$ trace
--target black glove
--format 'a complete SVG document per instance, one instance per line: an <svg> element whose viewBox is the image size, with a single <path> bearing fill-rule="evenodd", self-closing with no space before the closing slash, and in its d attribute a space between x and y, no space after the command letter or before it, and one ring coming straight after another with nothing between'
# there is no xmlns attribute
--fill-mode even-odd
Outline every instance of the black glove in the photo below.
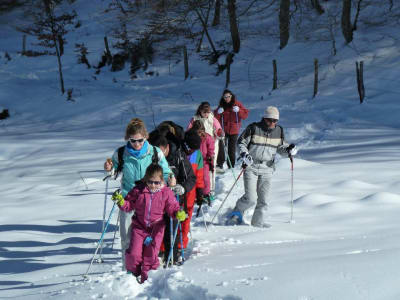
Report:
<svg viewBox="0 0 400 300"><path fill-rule="evenodd" d="M295 149L295 144L290 144L286 149L286 151L289 153L294 147Z"/></svg>
<svg viewBox="0 0 400 300"><path fill-rule="evenodd" d="M213 161L214 163L214 158L212 157L207 157L207 160L206 158L208 165L209 163L209 170L212 172L214 172L214 165Z"/></svg>
<svg viewBox="0 0 400 300"><path fill-rule="evenodd" d="M290 144L286 149L287 153L288 151L289 156L295 156L297 154L298 150L296 146L294 145L296 144Z"/></svg>
<svg viewBox="0 0 400 300"><path fill-rule="evenodd" d="M197 188L196 191L196 204L201 205L205 200L204 201L203 189L199 188Z"/></svg>

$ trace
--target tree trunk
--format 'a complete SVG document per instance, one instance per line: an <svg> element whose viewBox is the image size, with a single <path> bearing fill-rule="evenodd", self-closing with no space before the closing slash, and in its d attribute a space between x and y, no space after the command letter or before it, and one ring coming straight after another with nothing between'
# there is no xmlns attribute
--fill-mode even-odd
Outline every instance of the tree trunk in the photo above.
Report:
<svg viewBox="0 0 400 300"><path fill-rule="evenodd" d="M218 52L217 52L215 47L209 34L207 27L207 23L203 19L201 15L197 9L195 7L195 11L199 19L202 24L203 28L209 42L214 54L217 58L218 54Z"/></svg>
<svg viewBox="0 0 400 300"><path fill-rule="evenodd" d="M314 99L318 92L318 59L315 59L314 62L314 90L313 97Z"/></svg>
<svg viewBox="0 0 400 300"><path fill-rule="evenodd" d="M220 17L221 5L223 0L216 0L215 3L214 20L213 18L212 26L216 26L220 24Z"/></svg>
<svg viewBox="0 0 400 300"><path fill-rule="evenodd" d="M54 36L53 42L54 40L55 46L55 47L58 63L59 74L60 84L62 94L64 94L65 93L63 77L62 68L61 58L59 49L58 47L56 38Z"/></svg>
<svg viewBox="0 0 400 300"><path fill-rule="evenodd" d="M353 30L351 22L351 0L343 0L343 4L341 22L342 32L344 37L347 44L351 42L353 38Z"/></svg>
<svg viewBox="0 0 400 300"><path fill-rule="evenodd" d="M233 55L232 53L228 53L227 57L226 58L226 80L225 89L228 88L228 87L230 83L230 69L232 62Z"/></svg>
<svg viewBox="0 0 400 300"><path fill-rule="evenodd" d="M240 39L238 27L236 17L236 6L235 4L236 0L228 0L228 9L230 24L230 30L232 39L233 47L233 52L238 53L240 49Z"/></svg>
<svg viewBox="0 0 400 300"><path fill-rule="evenodd" d="M189 76L189 67L188 60L187 47L185 46L183 47L184 61L184 65L185 81Z"/></svg>
<svg viewBox="0 0 400 300"><path fill-rule="evenodd" d="M273 65L273 88L272 88L273 90L277 89L277 64L275 59L272 61Z"/></svg>
<svg viewBox="0 0 400 300"><path fill-rule="evenodd" d="M290 18L290 0L281 0L280 5L279 19L280 37L280 49L282 49L287 45L289 38Z"/></svg>
<svg viewBox="0 0 400 300"><path fill-rule="evenodd" d="M317 12L317 13L321 15L325 12L322 6L320 5L319 0L311 0L311 3L313 7Z"/></svg>

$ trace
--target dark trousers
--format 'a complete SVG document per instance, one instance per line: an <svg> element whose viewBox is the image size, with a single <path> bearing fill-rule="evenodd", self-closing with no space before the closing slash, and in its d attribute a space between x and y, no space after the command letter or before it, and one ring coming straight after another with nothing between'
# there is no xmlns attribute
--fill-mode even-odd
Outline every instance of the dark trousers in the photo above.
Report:
<svg viewBox="0 0 400 300"><path fill-rule="evenodd" d="M236 146L238 137L238 133L233 135L226 135L224 140L220 140L219 143L219 149L217 159L217 166L221 168L222 168L226 159L225 154L224 143L227 144L227 150L229 158L227 162L229 169L232 165L233 168L235 166L236 156ZM229 159L231 164L230 166L229 161Z"/></svg>

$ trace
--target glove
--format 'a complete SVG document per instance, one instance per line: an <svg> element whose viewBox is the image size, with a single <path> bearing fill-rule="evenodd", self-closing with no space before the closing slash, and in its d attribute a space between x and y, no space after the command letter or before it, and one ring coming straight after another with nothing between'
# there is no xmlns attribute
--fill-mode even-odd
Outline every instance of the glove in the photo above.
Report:
<svg viewBox="0 0 400 300"><path fill-rule="evenodd" d="M232 110L236 113L238 113L240 109L238 106L233 106Z"/></svg>
<svg viewBox="0 0 400 300"><path fill-rule="evenodd" d="M221 107L219 107L217 111L218 114L222 114L224 111L225 110Z"/></svg>
<svg viewBox="0 0 400 300"><path fill-rule="evenodd" d="M152 242L153 240L151 236L147 236L144 241L143 243L145 246L149 246Z"/></svg>
<svg viewBox="0 0 400 300"><path fill-rule="evenodd" d="M175 184L177 185L171 187L172 192L173 191L175 195L179 195L180 196L184 194L185 192L185 190L183 186L179 184Z"/></svg>
<svg viewBox="0 0 400 300"><path fill-rule="evenodd" d="M117 189L112 195L111 200L115 202L118 206L123 206L125 201L124 200L124 199L121 193L120 194L120 189Z"/></svg>
<svg viewBox="0 0 400 300"><path fill-rule="evenodd" d="M286 150L290 156L294 156L296 155L298 151L297 147L293 144L290 144L286 149Z"/></svg>
<svg viewBox="0 0 400 300"><path fill-rule="evenodd" d="M253 159L250 154L246 152L242 152L240 156L241 156L243 163L244 164L247 166L249 166L253 164Z"/></svg>
<svg viewBox="0 0 400 300"><path fill-rule="evenodd" d="M176 219L181 222L185 221L187 217L187 215L185 211L183 210L179 210L176 214Z"/></svg>
<svg viewBox="0 0 400 300"><path fill-rule="evenodd" d="M196 191L196 203L199 205L201 205L204 201L203 189L199 188L197 188Z"/></svg>
<svg viewBox="0 0 400 300"><path fill-rule="evenodd" d="M217 132L217 136L220 137L224 137L224 133L222 129L220 127Z"/></svg>
<svg viewBox="0 0 400 300"><path fill-rule="evenodd" d="M213 161L214 163L214 158L212 157L207 157L207 159L206 159L208 163L209 167L209 170L212 172L214 172L214 165Z"/></svg>

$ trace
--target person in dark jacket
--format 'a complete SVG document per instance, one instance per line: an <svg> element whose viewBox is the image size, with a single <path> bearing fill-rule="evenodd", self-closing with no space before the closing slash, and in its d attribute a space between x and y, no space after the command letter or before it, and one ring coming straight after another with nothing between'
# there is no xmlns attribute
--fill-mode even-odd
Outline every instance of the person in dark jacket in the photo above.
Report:
<svg viewBox="0 0 400 300"><path fill-rule="evenodd" d="M177 182L176 186L172 187L171 188L178 197L179 195L180 205L183 208L188 193L193 189L196 183L196 178L186 154L183 150L181 146L182 141L176 131L171 128L171 124L162 124L158 128L149 134L149 143L154 146L159 147L164 154L166 158L170 168L174 174ZM166 216L165 218L166 224L166 229L161 250L164 262L166 262L170 251L171 241L170 218ZM173 254L173 263L178 262L178 237L174 243ZM176 221L173 221L173 229L176 225Z"/></svg>
<svg viewBox="0 0 400 300"><path fill-rule="evenodd" d="M225 134L225 140L221 139L219 142L217 161L217 167L216 171L219 173L223 173L223 166L226 159L225 154L225 146L227 143L229 161L227 162L228 168L234 167L235 163L236 155L235 155L238 136L241 126L241 121L247 118L249 112L230 90L226 89L221 97L218 108L214 111L214 115L220 123Z"/></svg>

